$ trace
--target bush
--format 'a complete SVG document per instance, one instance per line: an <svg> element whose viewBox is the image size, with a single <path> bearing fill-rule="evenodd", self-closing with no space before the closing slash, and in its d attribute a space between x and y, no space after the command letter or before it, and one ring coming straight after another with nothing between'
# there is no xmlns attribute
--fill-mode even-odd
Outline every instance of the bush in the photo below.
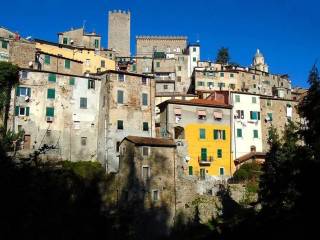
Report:
<svg viewBox="0 0 320 240"><path fill-rule="evenodd" d="M253 163L247 163L242 165L234 174L232 180L236 182L239 182L250 181L258 179L261 173L261 165L255 162L251 162Z"/></svg>

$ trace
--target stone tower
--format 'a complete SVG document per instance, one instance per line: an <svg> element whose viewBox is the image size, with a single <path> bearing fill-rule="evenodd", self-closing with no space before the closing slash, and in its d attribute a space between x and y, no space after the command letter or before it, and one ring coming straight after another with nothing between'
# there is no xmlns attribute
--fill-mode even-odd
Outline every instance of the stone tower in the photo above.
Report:
<svg viewBox="0 0 320 240"><path fill-rule="evenodd" d="M114 10L116 11L109 11L108 16L108 48L116 51L117 55L118 56L122 57L126 57L130 56L130 12L123 11L119 10Z"/></svg>
<svg viewBox="0 0 320 240"><path fill-rule="evenodd" d="M268 72L268 66L265 62L264 57L258 48L257 51L253 59L253 67L256 69L261 71Z"/></svg>

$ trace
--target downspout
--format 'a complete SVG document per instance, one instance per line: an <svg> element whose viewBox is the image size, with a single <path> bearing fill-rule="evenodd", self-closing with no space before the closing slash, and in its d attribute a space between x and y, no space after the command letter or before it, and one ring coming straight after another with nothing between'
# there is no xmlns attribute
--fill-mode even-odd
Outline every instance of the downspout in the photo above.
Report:
<svg viewBox="0 0 320 240"><path fill-rule="evenodd" d="M174 171L174 217L173 222L175 226L176 212L177 199L176 194L177 196L176 191L176 164L175 151L176 147L174 147L173 150L174 169L173 173Z"/></svg>
<svg viewBox="0 0 320 240"><path fill-rule="evenodd" d="M152 135L153 129L155 129L155 126L152 125L153 121L152 122L153 116L154 113L155 115L155 103L154 106L154 110L152 107L152 103L151 105L152 98L151 94L152 94L151 78L149 79L150 83L149 86L150 84L150 95L149 93L150 98L149 96L150 101L151 115L151 120L150 118L151 124L151 138L153 137L153 133ZM154 98L153 98L154 100L156 99Z"/></svg>

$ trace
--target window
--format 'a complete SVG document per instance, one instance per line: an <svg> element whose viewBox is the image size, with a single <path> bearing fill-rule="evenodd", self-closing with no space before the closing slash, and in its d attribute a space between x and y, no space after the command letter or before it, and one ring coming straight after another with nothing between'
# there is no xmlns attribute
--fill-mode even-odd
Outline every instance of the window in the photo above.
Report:
<svg viewBox="0 0 320 240"><path fill-rule="evenodd" d="M193 175L193 167L191 166L188 167L189 175Z"/></svg>
<svg viewBox="0 0 320 240"><path fill-rule="evenodd" d="M244 119L244 110L236 110L236 113L235 118L238 119Z"/></svg>
<svg viewBox="0 0 320 240"><path fill-rule="evenodd" d="M156 67L159 68L160 66L160 62L156 62Z"/></svg>
<svg viewBox="0 0 320 240"><path fill-rule="evenodd" d="M71 65L71 61L67 59L65 59L65 64L64 65L66 69L70 69Z"/></svg>
<svg viewBox="0 0 320 240"><path fill-rule="evenodd" d="M50 99L55 99L55 89L47 89L47 98Z"/></svg>
<svg viewBox="0 0 320 240"><path fill-rule="evenodd" d="M256 84L253 84L253 88L256 88Z"/></svg>
<svg viewBox="0 0 320 240"><path fill-rule="evenodd" d="M148 166L143 166L142 169L142 179L145 181L149 179L150 177L150 167Z"/></svg>
<svg viewBox="0 0 320 240"><path fill-rule="evenodd" d="M178 66L178 71L181 71L182 69L182 67L180 66Z"/></svg>
<svg viewBox="0 0 320 240"><path fill-rule="evenodd" d="M118 90L117 93L117 103L119 104L123 104L124 102L124 92L122 90Z"/></svg>
<svg viewBox="0 0 320 240"><path fill-rule="evenodd" d="M152 198L153 202L157 202L159 199L159 191L157 190L153 190L152 193Z"/></svg>
<svg viewBox="0 0 320 240"><path fill-rule="evenodd" d="M220 82L219 81L218 86L221 90L224 86L225 88L225 83Z"/></svg>
<svg viewBox="0 0 320 240"><path fill-rule="evenodd" d="M257 103L256 97L252 97L252 103L255 103L253 104Z"/></svg>
<svg viewBox="0 0 320 240"><path fill-rule="evenodd" d="M123 82L125 79L125 75L123 74L118 74L118 80L119 82Z"/></svg>
<svg viewBox="0 0 320 240"><path fill-rule="evenodd" d="M221 167L220 166L219 171L220 176L223 176L224 174L224 169L225 168Z"/></svg>
<svg viewBox="0 0 320 240"><path fill-rule="evenodd" d="M214 83L212 82L207 82L207 86L210 88L214 87Z"/></svg>
<svg viewBox="0 0 320 240"><path fill-rule="evenodd" d="M260 112L254 111L250 111L250 119L253 120L260 120Z"/></svg>
<svg viewBox="0 0 320 240"><path fill-rule="evenodd" d="M201 139L205 139L206 138L206 134L205 129L199 129L199 138Z"/></svg>
<svg viewBox="0 0 320 240"><path fill-rule="evenodd" d="M193 48L193 52L196 52L196 48L194 46Z"/></svg>
<svg viewBox="0 0 320 240"><path fill-rule="evenodd" d="M96 39L95 38L94 43L95 48L99 48L99 41L100 40Z"/></svg>
<svg viewBox="0 0 320 240"><path fill-rule="evenodd" d="M8 47L8 42L3 40L2 41L2 47L3 49L7 49Z"/></svg>
<svg viewBox="0 0 320 240"><path fill-rule="evenodd" d="M101 67L104 68L105 68L105 60L101 60Z"/></svg>
<svg viewBox="0 0 320 240"><path fill-rule="evenodd" d="M230 73L230 78L234 78L234 74L232 73Z"/></svg>
<svg viewBox="0 0 320 240"><path fill-rule="evenodd" d="M205 175L205 169L204 168L200 168L200 178L201 180L205 180L206 176L205 178L206 173Z"/></svg>
<svg viewBox="0 0 320 240"><path fill-rule="evenodd" d="M235 84L229 84L229 88L233 90L235 89Z"/></svg>
<svg viewBox="0 0 320 240"><path fill-rule="evenodd" d="M147 106L148 104L148 94L144 93L142 95L142 104L143 106Z"/></svg>
<svg viewBox="0 0 320 240"><path fill-rule="evenodd" d="M29 96L30 98L31 94L31 88L23 87L17 87L16 90L16 96L20 96L24 97Z"/></svg>
<svg viewBox="0 0 320 240"><path fill-rule="evenodd" d="M75 77L70 77L69 81L69 85L75 85Z"/></svg>
<svg viewBox="0 0 320 240"><path fill-rule="evenodd" d="M85 64L88 68L90 65L90 59L86 59Z"/></svg>
<svg viewBox="0 0 320 240"><path fill-rule="evenodd" d="M255 75L253 75L252 78L254 81L256 79Z"/></svg>
<svg viewBox="0 0 320 240"><path fill-rule="evenodd" d="M51 82L56 82L56 74L50 73L49 73L48 77L48 81Z"/></svg>
<svg viewBox="0 0 320 240"><path fill-rule="evenodd" d="M117 129L119 130L123 130L124 128L123 120L118 120L117 123Z"/></svg>
<svg viewBox="0 0 320 240"><path fill-rule="evenodd" d="M205 148L201 148L201 161L207 161L207 149Z"/></svg>
<svg viewBox="0 0 320 240"><path fill-rule="evenodd" d="M193 62L196 62L197 60L197 58L195 57L193 57Z"/></svg>
<svg viewBox="0 0 320 240"><path fill-rule="evenodd" d="M49 65L50 63L50 56L49 55L45 55L45 62L44 60L45 64Z"/></svg>
<svg viewBox="0 0 320 240"><path fill-rule="evenodd" d="M54 115L54 108L52 107L46 107L46 116L49 117L53 117Z"/></svg>
<svg viewBox="0 0 320 240"><path fill-rule="evenodd" d="M87 98L80 98L80 108L83 109L87 109Z"/></svg>
<svg viewBox="0 0 320 240"><path fill-rule="evenodd" d="M217 149L217 158L222 158L222 149Z"/></svg>
<svg viewBox="0 0 320 240"><path fill-rule="evenodd" d="M30 108L28 107L22 107L16 106L15 109L15 115L18 116L29 116L30 110Z"/></svg>
<svg viewBox="0 0 320 240"><path fill-rule="evenodd" d="M149 156L149 148L147 147L142 147L142 155L145 156Z"/></svg>
<svg viewBox="0 0 320 240"><path fill-rule="evenodd" d="M205 86L205 83L202 81L198 81L197 84L199 86Z"/></svg>
<svg viewBox="0 0 320 240"><path fill-rule="evenodd" d="M268 99L267 102L267 106L271 106L272 104L271 105L271 100Z"/></svg>
<svg viewBox="0 0 320 240"><path fill-rule="evenodd" d="M213 133L214 137L214 140L218 140L221 139L225 140L226 138L226 131L224 130L220 130L214 129Z"/></svg>
<svg viewBox="0 0 320 240"><path fill-rule="evenodd" d="M177 82L181 82L181 76L177 76Z"/></svg>
<svg viewBox="0 0 320 240"><path fill-rule="evenodd" d="M254 138L258 138L258 130L253 130L253 136Z"/></svg>
<svg viewBox="0 0 320 240"><path fill-rule="evenodd" d="M142 77L142 85L147 85L147 78L146 77Z"/></svg>
<svg viewBox="0 0 320 240"><path fill-rule="evenodd" d="M213 115L214 119L219 121L222 120L223 116L223 115L222 111L214 111Z"/></svg>
<svg viewBox="0 0 320 240"><path fill-rule="evenodd" d="M180 122L181 118L182 119L181 115L182 117L182 113L181 108L175 108L174 112L175 110L175 113L176 123Z"/></svg>
<svg viewBox="0 0 320 240"><path fill-rule="evenodd" d="M240 95L235 95L235 102L240 102Z"/></svg>
<svg viewBox="0 0 320 240"><path fill-rule="evenodd" d="M273 114L271 113L267 113L267 119L268 121L272 121L273 119Z"/></svg>
<svg viewBox="0 0 320 240"><path fill-rule="evenodd" d="M63 44L68 44L68 38L64 37L63 40Z"/></svg>
<svg viewBox="0 0 320 240"><path fill-rule="evenodd" d="M198 113L198 119L201 120L206 120L206 111L204 110L198 110L197 115Z"/></svg>
<svg viewBox="0 0 320 240"><path fill-rule="evenodd" d="M95 80L91 79L88 79L88 89L95 89Z"/></svg>
<svg viewBox="0 0 320 240"><path fill-rule="evenodd" d="M143 122L143 131L149 131L148 122Z"/></svg>
<svg viewBox="0 0 320 240"><path fill-rule="evenodd" d="M116 152L119 152L120 148L120 143L122 142L118 141L116 143Z"/></svg>
<svg viewBox="0 0 320 240"><path fill-rule="evenodd" d="M168 85L166 83L164 86L163 84L163 89L166 90L168 89Z"/></svg>
<svg viewBox="0 0 320 240"><path fill-rule="evenodd" d="M238 127L237 132L237 136L238 138L242 138L242 129L239 129Z"/></svg>
<svg viewBox="0 0 320 240"><path fill-rule="evenodd" d="M224 72L220 72L220 77L224 77Z"/></svg>
<svg viewBox="0 0 320 240"><path fill-rule="evenodd" d="M28 77L28 72L26 71L21 71L21 78L23 79L27 79Z"/></svg>
<svg viewBox="0 0 320 240"><path fill-rule="evenodd" d="M87 137L81 137L81 146L86 146L87 144Z"/></svg>

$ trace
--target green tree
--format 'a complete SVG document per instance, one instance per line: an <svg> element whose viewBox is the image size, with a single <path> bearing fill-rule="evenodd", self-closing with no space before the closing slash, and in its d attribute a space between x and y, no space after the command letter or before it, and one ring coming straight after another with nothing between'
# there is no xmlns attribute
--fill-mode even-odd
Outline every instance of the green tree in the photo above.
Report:
<svg viewBox="0 0 320 240"><path fill-rule="evenodd" d="M0 114L5 128L6 130L6 124L7 122L9 109L10 101L11 90L14 85L18 83L19 79L19 70L18 66L11 64L13 63L5 62L0 62Z"/></svg>
<svg viewBox="0 0 320 240"><path fill-rule="evenodd" d="M228 48L223 47L219 49L217 55L216 59L216 63L224 64L228 64L230 60L229 52Z"/></svg>

